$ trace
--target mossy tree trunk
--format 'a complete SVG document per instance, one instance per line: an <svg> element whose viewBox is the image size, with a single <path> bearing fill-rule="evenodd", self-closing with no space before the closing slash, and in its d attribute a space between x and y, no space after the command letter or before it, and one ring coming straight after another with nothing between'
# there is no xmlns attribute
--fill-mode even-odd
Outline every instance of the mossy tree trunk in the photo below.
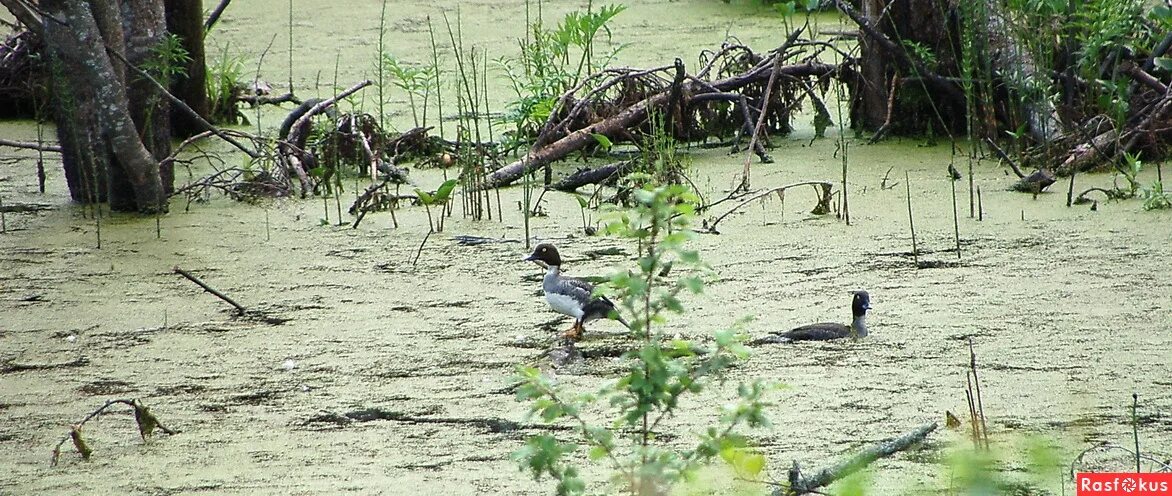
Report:
<svg viewBox="0 0 1172 496"><path fill-rule="evenodd" d="M151 81L136 75L128 75L126 82L130 113L143 143L154 159L160 162L159 174L164 190L169 195L173 190L173 168L170 162L161 161L171 154L172 127L170 102ZM123 0L122 13L123 24L129 27L125 41L127 59L137 67L144 67L156 56L154 51L164 40L167 30L164 3L158 0Z"/></svg>
<svg viewBox="0 0 1172 496"><path fill-rule="evenodd" d="M164 33L162 0L128 0L124 2L101 0L43 0L45 38L54 69L55 113L65 157L66 174L73 198L80 201L108 201L112 210L150 212L166 210L169 183L165 185L158 158L169 150L170 126L154 127L154 114L161 114L164 121L169 118L165 105L158 111L160 98L139 84L133 72L126 70L107 49L140 64Z"/></svg>
<svg viewBox="0 0 1172 496"><path fill-rule="evenodd" d="M178 36L190 59L185 71L173 81L171 92L206 120L210 118L210 105L208 99L206 75L206 60L203 40L204 36L202 0L165 0L167 31ZM172 108L172 130L175 135L181 137L188 137L205 130L202 125L185 113Z"/></svg>

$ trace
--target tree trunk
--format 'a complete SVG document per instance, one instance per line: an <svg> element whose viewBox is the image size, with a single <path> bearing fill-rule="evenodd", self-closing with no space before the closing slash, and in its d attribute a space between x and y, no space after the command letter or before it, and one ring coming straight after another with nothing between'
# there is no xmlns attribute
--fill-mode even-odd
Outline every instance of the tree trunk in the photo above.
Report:
<svg viewBox="0 0 1172 496"><path fill-rule="evenodd" d="M888 76L886 68L895 65L890 55L868 36L862 35L859 39L861 50L861 60L860 75L862 79L859 83L860 93L859 107L854 115L852 125L871 130L879 129L886 121L888 96L887 84ZM861 10L863 16L871 26L878 28L878 23L883 9L882 0L861 0Z"/></svg>
<svg viewBox="0 0 1172 496"><path fill-rule="evenodd" d="M891 114L890 131L903 134L933 133L963 135L966 130L967 120L965 96L954 79L960 75L958 22L949 3L941 0L861 0L866 17L839 0L839 7L860 24L860 40L864 48L860 79L850 90L858 97L852 110L852 125L875 130L886 123L891 91L895 91ZM915 53L918 48L932 55L929 60L925 60ZM898 74L904 84L892 86L891 79Z"/></svg>
<svg viewBox="0 0 1172 496"><path fill-rule="evenodd" d="M113 62L106 52L107 46L112 50L122 50L121 22L115 22L110 16L115 7L105 0L43 0L40 5L46 14L45 29L54 32L52 39L47 39L49 52L58 60L65 77L58 86L57 99L73 99L75 113L78 109L93 110L96 115L96 122L62 122L70 116L65 112L58 112L58 125L73 129L65 131L77 141L62 141L63 147L82 147L70 152L81 159L83 172L88 161L110 152L113 156L106 169L109 180L107 198L113 210L137 210L145 213L165 210L167 198L159 171L159 164L143 144L131 117L127 89L119 75L124 69ZM131 10L144 7L130 1ZM124 179L127 190L119 186ZM62 20L66 26L56 25Z"/></svg>
<svg viewBox="0 0 1172 496"><path fill-rule="evenodd" d="M155 161L160 161L171 154L171 105L154 84L144 78L131 75L126 84L130 112L141 140ZM163 3L157 0L123 0L122 17L126 32L126 58L135 66L141 68L157 57L153 50L162 43L167 32ZM159 172L164 191L169 194L173 191L173 168L170 161L161 165ZM154 75L157 79L163 76Z"/></svg>
<svg viewBox="0 0 1172 496"><path fill-rule="evenodd" d="M168 32L180 36L183 47L191 59L184 72L172 82L171 92L206 120L211 117L206 84L206 62L203 39L204 37L202 0L165 0L166 23ZM173 109L171 118L172 130L177 137L189 137L205 130L202 124L183 112Z"/></svg>
<svg viewBox="0 0 1172 496"><path fill-rule="evenodd" d="M125 36L117 2L94 1L90 2L82 2L83 8L90 9L99 35L98 42L100 47L102 42L111 49L116 50L125 55ZM133 211L135 207L132 185L122 167L117 165L118 161L116 155L106 169L107 189L107 202L113 211ZM116 85L123 88L126 84L126 69L123 65L115 63L110 66L116 78ZM98 107L106 105L107 97L98 96ZM98 125L102 125L100 113ZM104 50L101 54L106 58ZM86 68L82 66L83 74ZM111 147L110 153L115 153ZM75 23L69 23L72 27ZM83 5L89 3L88 7Z"/></svg>
<svg viewBox="0 0 1172 496"><path fill-rule="evenodd" d="M104 139L95 132L100 129L97 113L98 103L96 96L83 75L82 61L75 57L61 57L55 47L70 47L75 43L71 27L50 21L43 24L45 46L49 57L49 81L58 140L61 144L64 173L72 200L83 203L101 203L107 201L107 170L110 160L109 149ZM51 1L46 3L48 10L56 5ZM50 10L54 15L58 10Z"/></svg>

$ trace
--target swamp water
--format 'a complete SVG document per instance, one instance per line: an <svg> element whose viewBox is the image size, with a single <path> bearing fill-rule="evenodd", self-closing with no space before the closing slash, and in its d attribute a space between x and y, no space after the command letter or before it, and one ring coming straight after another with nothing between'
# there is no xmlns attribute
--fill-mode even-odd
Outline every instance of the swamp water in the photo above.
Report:
<svg viewBox="0 0 1172 496"><path fill-rule="evenodd" d="M541 356L566 321L557 320L539 296L539 269L525 263L519 186L501 191L504 222L450 219L443 235L433 235L414 266L411 262L428 226L422 207L399 210L399 230L385 213L369 215L358 229L319 225L323 202L283 200L252 206L218 198L205 205L173 201L171 213L156 220L106 215L98 248L95 222L68 201L58 163L51 163L47 195L35 194L34 153L3 150L17 162L0 166L2 202L50 205L39 213L8 213L0 249L0 494L302 494L549 494L550 483L535 483L507 457L533 431L508 386L516 364L549 365ZM772 394L771 429L746 432L768 458L767 477L782 481L793 459L812 471L890 436L965 410L964 381L971 335L982 372L983 399L994 444L1013 452L1034 433L1054 446L1061 465L1098 441L1130 443L1130 393L1139 392L1141 446L1166 456L1172 448L1172 212L1143 212L1138 201L1065 208L1065 180L1037 198L1004 190L1012 181L992 162L977 163L975 181L983 190L984 222L968 218L967 185L959 183L961 259L953 251L948 143L928 148L911 139L868 146L850 141L850 227L831 216L809 216L815 197L807 188L746 208L721 222L721 235L700 235L694 244L718 274L703 295L684 301L689 313L670 319L668 331L700 341L752 314L743 330L753 336L816 321L847 321L851 288L872 292L871 336L861 342L764 345L732 372L732 380L763 378L789 386ZM778 20L721 3L696 1L635 4L613 22L616 41L633 41L622 62L645 67L718 46L727 30L761 51L779 42ZM337 53L339 87L371 75L380 3L339 7L320 1L295 4L294 85L302 89L331 78ZM584 236L576 200L550 192L542 203L549 216L533 219L533 235L560 245L572 275L602 275L629 264L635 248L618 239ZM209 54L225 45L255 60L277 33L261 77L279 85L284 79L285 2L234 4L209 42ZM875 494L936 493L951 483L943 458L963 434L941 428L922 448L875 463L869 477ZM842 177L833 139L812 140L807 122L797 134L775 141L775 164L753 166L754 188ZM461 3L465 44L487 48L490 57L516 54L514 39L523 33L523 9L510 1ZM85 463L66 445L58 468L47 464L53 445L79 420L110 398L140 398L175 434L142 443L125 408L99 418L83 428L95 455ZM455 1L389 8L390 50L403 60L423 60L429 53L425 17L456 6ZM714 150L691 153L692 178L712 200L733 185L744 158ZM736 394L716 386L683 405L668 427L683 445ZM245 305L291 320L279 325L232 318L226 305L170 272L174 265L191 271ZM622 363L600 356L556 376L559 383L585 392L611 378ZM942 267L915 270L910 256L903 173L909 171L922 259ZM739 494L767 488L732 482L732 473L719 468L704 472L692 489ZM621 347L626 342L617 323L597 322L582 348ZM340 425L328 419L365 408L390 412L384 419ZM31 141L35 128L6 122L0 135ZM415 170L412 178L427 189L441 182L439 171ZM394 93L395 125L409 128L405 99ZM461 233L504 240L472 247L454 242ZM1061 490L1057 470L1033 483L1057 495ZM1083 175L1076 188L1110 185L1109 175ZM580 5L545 5L547 21ZM275 128L284 113L264 110L261 125ZM1114 459L1100 468L1126 470L1128 462Z"/></svg>

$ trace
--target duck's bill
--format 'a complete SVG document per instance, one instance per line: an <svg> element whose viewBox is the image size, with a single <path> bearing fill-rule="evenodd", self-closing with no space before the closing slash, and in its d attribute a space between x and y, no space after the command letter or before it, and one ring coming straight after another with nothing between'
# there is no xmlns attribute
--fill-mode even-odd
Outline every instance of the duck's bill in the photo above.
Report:
<svg viewBox="0 0 1172 496"><path fill-rule="evenodd" d="M523 261L532 261L536 260L535 256L532 254L526 256L521 259Z"/></svg>

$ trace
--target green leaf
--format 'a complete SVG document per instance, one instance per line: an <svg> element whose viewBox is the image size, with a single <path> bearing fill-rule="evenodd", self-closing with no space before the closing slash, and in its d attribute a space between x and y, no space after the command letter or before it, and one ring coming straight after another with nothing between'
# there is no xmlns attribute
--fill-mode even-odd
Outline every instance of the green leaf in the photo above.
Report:
<svg viewBox="0 0 1172 496"><path fill-rule="evenodd" d="M765 465L765 457L761 454L746 449L734 447L726 447L720 451L720 457L734 469L739 477L750 479L756 479L763 469Z"/></svg>
<svg viewBox="0 0 1172 496"><path fill-rule="evenodd" d="M613 144L611 140L606 136L602 134L598 133L593 133L592 136L599 144L604 151L608 151L612 148Z"/></svg>
<svg viewBox="0 0 1172 496"><path fill-rule="evenodd" d="M1172 58L1164 57L1157 57L1152 60L1156 66L1164 70L1168 71L1172 71Z"/></svg>
<svg viewBox="0 0 1172 496"><path fill-rule="evenodd" d="M602 446L595 446L589 450L588 455L590 460L595 461L605 457L608 455L609 451L606 447Z"/></svg>
<svg viewBox="0 0 1172 496"><path fill-rule="evenodd" d="M796 11L795 1L786 2L774 4L774 6L783 17L789 17L793 15Z"/></svg>
<svg viewBox="0 0 1172 496"><path fill-rule="evenodd" d="M577 201L581 209L587 208L589 204L589 200L581 195L574 194L574 197Z"/></svg>
<svg viewBox="0 0 1172 496"><path fill-rule="evenodd" d="M441 185L437 190L434 196L434 201L438 203L442 203L447 201L458 182L457 179L450 179L441 184Z"/></svg>
<svg viewBox="0 0 1172 496"><path fill-rule="evenodd" d="M420 201L421 204L430 206L434 204L434 198L431 194L424 191L420 189L415 189L415 192Z"/></svg>

